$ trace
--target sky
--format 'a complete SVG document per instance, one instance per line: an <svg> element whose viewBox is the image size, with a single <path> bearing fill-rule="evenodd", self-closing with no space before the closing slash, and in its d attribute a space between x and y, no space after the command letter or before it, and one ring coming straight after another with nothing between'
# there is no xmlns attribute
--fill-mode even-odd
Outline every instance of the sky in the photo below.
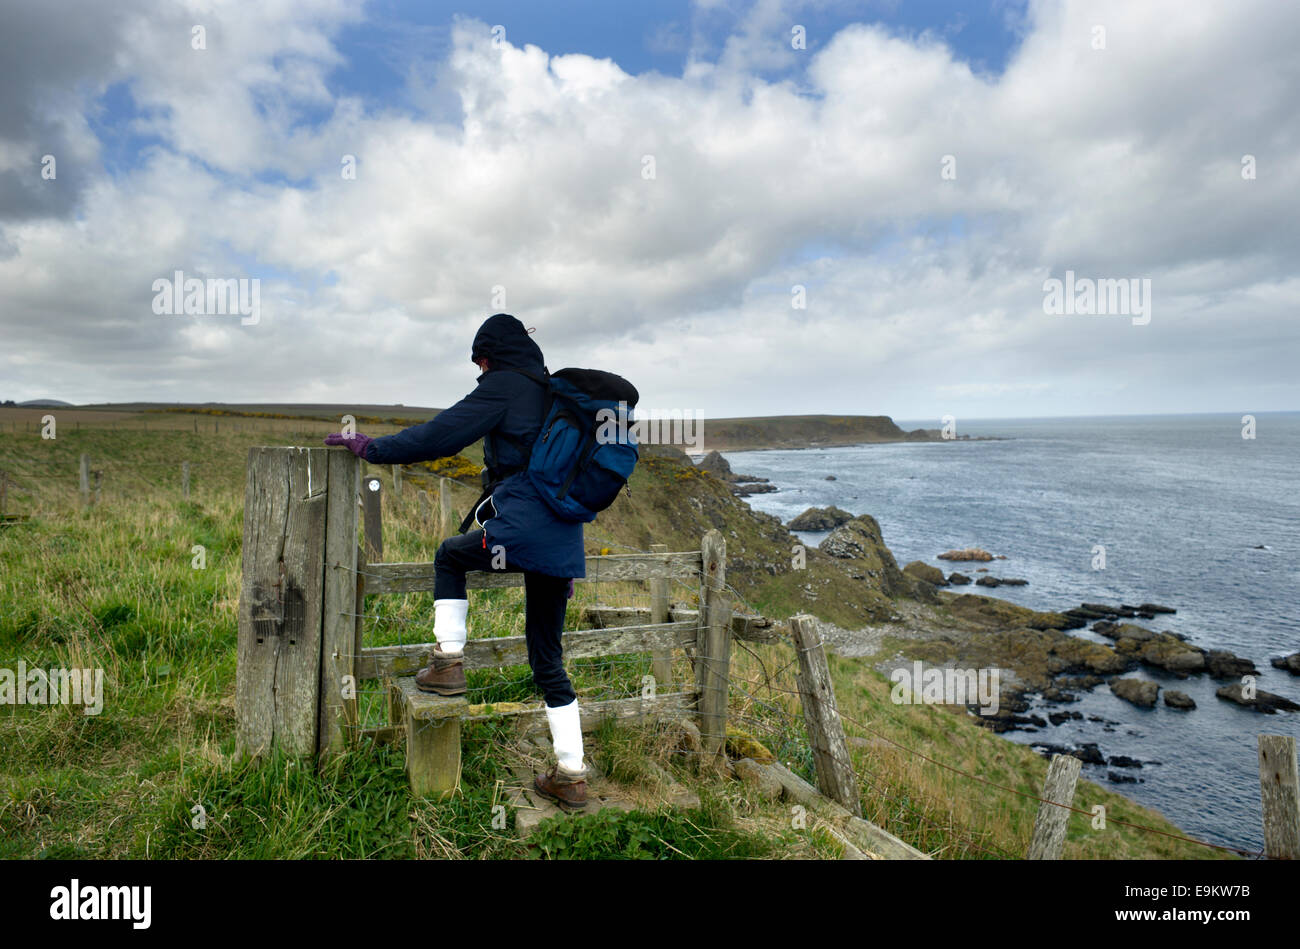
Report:
<svg viewBox="0 0 1300 949"><path fill-rule="evenodd" d="M783 414L884 414L912 420L1300 409L1300 55L1300 4L1252 0L803 2L465 3L339 0L147 2L135 0L0 1L0 399L449 405L474 388L471 337L487 315L508 311L532 328L552 370L574 365L616 371L639 387L642 409L717 417ZM243 287L245 310L218 313L221 293Z"/></svg>

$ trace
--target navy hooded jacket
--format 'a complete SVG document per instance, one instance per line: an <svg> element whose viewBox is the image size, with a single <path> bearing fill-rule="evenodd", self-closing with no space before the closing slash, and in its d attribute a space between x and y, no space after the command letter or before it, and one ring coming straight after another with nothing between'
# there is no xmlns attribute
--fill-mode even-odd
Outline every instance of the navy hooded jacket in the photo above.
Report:
<svg viewBox="0 0 1300 949"><path fill-rule="evenodd" d="M389 436L374 438L368 446L365 460L377 464L406 464L452 456L483 437L485 463L493 473L521 467L526 463L526 451L538 434L546 411L547 388L515 368L542 378L547 372L541 351L518 318L499 312L484 322L474 338L471 360L489 359L489 370L479 376L475 390L431 420ZM527 478L512 473L494 490L490 507L496 512L484 524L487 550L502 545L508 567L560 577L585 577L585 562L582 524L557 518Z"/></svg>

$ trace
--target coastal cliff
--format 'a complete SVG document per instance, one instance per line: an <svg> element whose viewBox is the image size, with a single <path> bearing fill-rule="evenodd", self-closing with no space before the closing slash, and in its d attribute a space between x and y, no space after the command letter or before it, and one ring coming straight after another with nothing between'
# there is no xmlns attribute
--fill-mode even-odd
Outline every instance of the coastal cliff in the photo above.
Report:
<svg viewBox="0 0 1300 949"><path fill-rule="evenodd" d="M733 451L829 447L859 444L912 441L941 441L940 429L903 430L888 416L858 416L806 415L796 416L708 419L703 422L704 450Z"/></svg>

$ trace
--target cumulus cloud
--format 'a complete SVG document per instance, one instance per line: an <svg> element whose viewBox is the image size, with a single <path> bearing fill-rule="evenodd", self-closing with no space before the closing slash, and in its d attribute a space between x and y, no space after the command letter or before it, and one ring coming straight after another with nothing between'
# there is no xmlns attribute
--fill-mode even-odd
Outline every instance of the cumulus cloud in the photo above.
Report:
<svg viewBox="0 0 1300 949"><path fill-rule="evenodd" d="M416 101L459 104L459 121L366 100L332 84L344 30L364 14L356 4L222 4L108 19L93 3L64 37L46 15L4 13L0 36L46 54L9 61L0 125L0 256L7 398L449 403L473 385L468 342L480 319L501 308L536 326L550 365L606 366L634 379L650 404L723 415L881 411L903 417L1296 407L1297 224L1300 69L1291 51L1300 11L1265 3L1042 3L1029 6L1020 47L999 76L974 72L938 37L907 38L869 24L849 24L801 52L789 48L790 7L761 0L714 51L695 40L681 76L627 73L613 60L494 42L487 23L455 19L444 58L411 65ZM154 315L151 283L179 269L190 275L262 279L262 320ZM1043 313L1043 281L1070 270L1091 278L1151 278L1152 322ZM141 150L128 169L103 168L91 119L114 83L130 89ZM36 163L47 146L74 156L78 174L42 182ZM207 20L208 50L190 49L190 27ZM1257 178L1242 177L1244 155L1254 156ZM340 173L345 156L355 157L355 179Z"/></svg>

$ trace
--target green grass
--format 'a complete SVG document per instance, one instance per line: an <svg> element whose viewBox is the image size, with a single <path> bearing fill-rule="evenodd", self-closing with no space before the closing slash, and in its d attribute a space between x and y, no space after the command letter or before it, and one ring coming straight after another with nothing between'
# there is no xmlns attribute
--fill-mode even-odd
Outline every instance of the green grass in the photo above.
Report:
<svg viewBox="0 0 1300 949"><path fill-rule="evenodd" d="M57 440L0 432L0 467L16 482L8 506L33 515L28 522L0 529L0 665L104 669L106 697L102 714L89 716L74 708L0 705L0 857L142 858L510 858L543 857L695 858L834 857L838 847L818 830L795 827L788 805L761 800L727 777L695 775L656 729L607 727L592 736L588 753L608 774L630 785L651 784L664 768L700 794L701 809L682 813L647 805L634 813L547 823L529 847L515 838L505 798L504 724L478 721L465 725L462 793L442 803L413 799L403 771L402 747L364 744L325 770L281 758L251 766L235 756L234 692L245 456L255 444L311 444L331 426L241 424L222 418L219 432L177 416L172 426L62 429ZM954 859L1023 854L1036 805L1024 798L979 788L889 747L854 748L864 814L923 850ZM703 498L701 521L725 518L730 556L749 566L730 577L762 609L778 616L805 610L842 618L834 587L811 605L788 576L764 572L762 561L789 558L779 531L747 516L722 486L658 460L638 467L631 500L621 500L587 532L590 553L607 543L642 549L657 541L683 551L698 546L699 524L684 519L687 495ZM1043 759L943 710L890 704L887 683L863 663L832 659L841 710L884 736L1000 783L1035 793L1046 769ZM733 649L732 719L806 779L815 777L795 688L789 644ZM414 478L400 501L392 496L390 475L380 470L385 490L385 560L431 561L439 540L422 521ZM431 640L432 594L373 597L366 602L367 645ZM1072 816L1066 856L1206 856L1202 849L1116 827L1100 835ZM616 656L569 663L578 693L588 700L639 693L648 657ZM471 591L472 636L519 635L523 630L522 590ZM471 672L474 702L540 701L525 667ZM590 602L649 605L646 592L632 584L580 585L569 612L570 629ZM1173 831L1160 817L1085 781L1079 807L1103 802L1117 816ZM84 451L105 474L102 503L85 511L77 505L77 458ZM363 721L381 723L386 708L372 682L363 693ZM191 498L181 498L179 461L194 462ZM466 485L455 489L454 506L463 509L478 492ZM678 582L669 595L692 604L694 589ZM194 547L202 546L205 563L196 569ZM207 823L194 826L199 805Z"/></svg>

